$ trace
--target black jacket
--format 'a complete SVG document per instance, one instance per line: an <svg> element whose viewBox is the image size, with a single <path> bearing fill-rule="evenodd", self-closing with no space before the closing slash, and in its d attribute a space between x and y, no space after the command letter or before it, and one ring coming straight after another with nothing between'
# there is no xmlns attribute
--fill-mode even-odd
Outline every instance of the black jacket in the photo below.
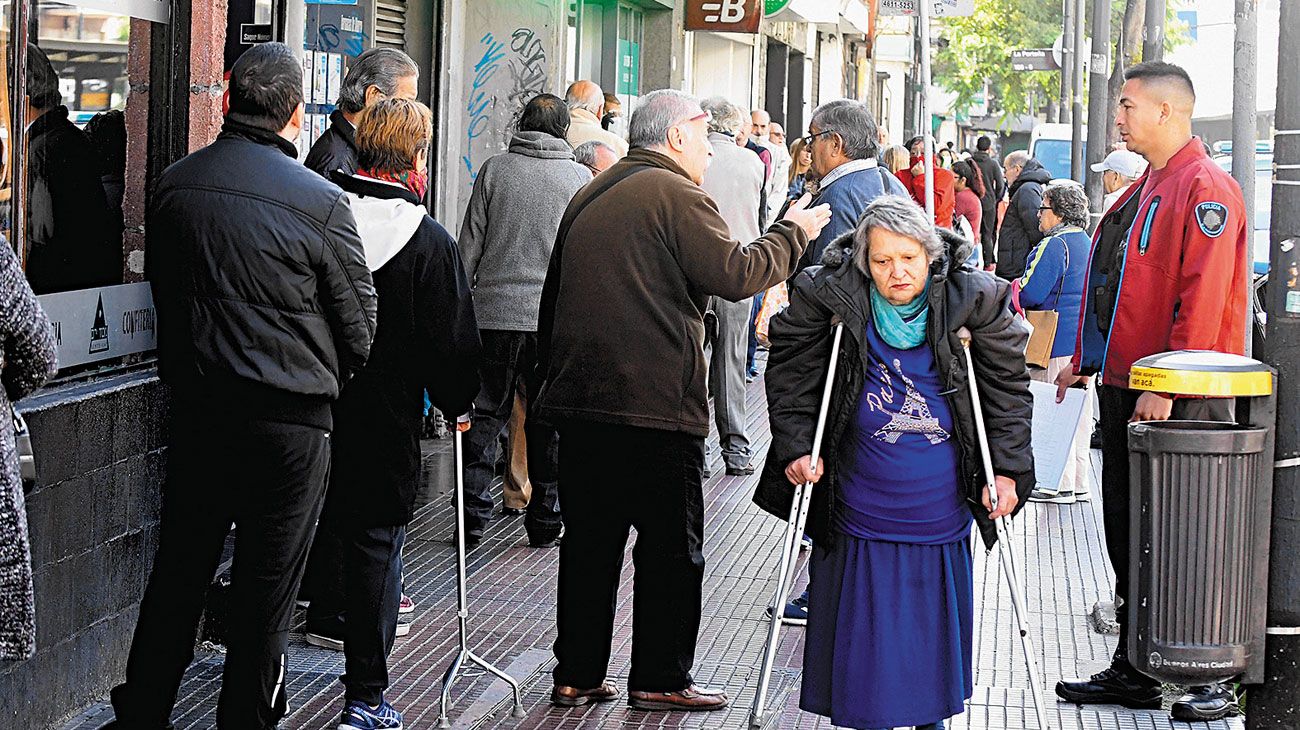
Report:
<svg viewBox="0 0 1300 730"><path fill-rule="evenodd" d="M991 210L996 210L997 203L1001 201L1007 191L1005 180L1001 164L986 152L978 151L972 154L972 159L978 167L981 173L985 187L985 195L981 198L982 210L986 213Z"/></svg>
<svg viewBox="0 0 1300 730"><path fill-rule="evenodd" d="M807 269L796 277L789 308L772 319L766 384L772 440L754 500L761 508L784 519L788 517L794 489L783 472L789 463L810 453L832 344L832 321L845 323L822 452L826 473L814 488L807 531L816 543L832 540L831 522L837 486L837 452L858 407L864 382L864 342L870 314L869 278L854 265L844 246L852 239L847 235L831 245L821 267ZM956 332L963 325L973 333L972 351L995 474L1015 479L1022 507L1035 482L1031 438L1032 401L1024 355L1028 334L1012 311L1009 284L963 263L971 251L970 244L952 234L945 234L951 253L932 267L927 342L935 357L954 420L964 494L988 547L996 542L996 530L981 502L985 482L964 358Z"/></svg>
<svg viewBox="0 0 1300 730"><path fill-rule="evenodd" d="M456 243L443 227L426 214L415 194L394 185L336 172L331 176L348 194L379 299L377 331L366 366L348 383L334 409L333 462L324 518L367 527L403 525L413 516L420 463L419 439L423 420L423 395L426 389L433 405L451 417L467 412L479 390L480 342L471 291Z"/></svg>
<svg viewBox="0 0 1300 730"><path fill-rule="evenodd" d="M28 221L28 241L30 252L26 264L28 280L36 294L73 290L122 283L122 226L111 215L101 178L100 155L88 136L70 121L67 107L59 106L43 114L32 123L29 130Z"/></svg>
<svg viewBox="0 0 1300 730"><path fill-rule="evenodd" d="M169 167L161 176L149 211L147 271L157 307L160 374L178 396L197 398L216 409L329 427L329 402L338 397L343 383L365 363L375 331L376 297L350 206L341 189L296 162L294 145L271 133L228 121L216 141Z"/></svg>
<svg viewBox="0 0 1300 730"><path fill-rule="evenodd" d="M1010 200L999 233L997 252L996 274L1000 277L1009 280L1021 277L1026 269L1028 257L1034 245L1042 239L1038 224L1038 209L1043 199L1044 187L1051 179L1051 175L1036 159L1030 158L1009 190Z"/></svg>
<svg viewBox="0 0 1300 730"><path fill-rule="evenodd" d="M355 128L345 118L342 111L336 109L330 116L330 125L312 146L303 164L323 177L329 178L333 172L341 170L346 174L354 173L358 166L355 139Z"/></svg>

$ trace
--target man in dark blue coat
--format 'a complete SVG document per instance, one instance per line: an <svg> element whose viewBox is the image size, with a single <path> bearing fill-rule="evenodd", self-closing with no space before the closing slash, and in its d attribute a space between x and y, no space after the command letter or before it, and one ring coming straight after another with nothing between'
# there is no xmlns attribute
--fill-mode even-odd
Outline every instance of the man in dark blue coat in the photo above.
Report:
<svg viewBox="0 0 1300 730"><path fill-rule="evenodd" d="M799 270L819 263L823 251L832 241L855 228L860 216L870 202L882 194L894 194L907 197L909 193L900 181L877 163L878 145L877 126L867 104L844 99L823 104L814 111L809 127L809 134L803 138L812 157L812 175L820 179L818 192L811 205L830 204L831 221L808 247L799 263Z"/></svg>

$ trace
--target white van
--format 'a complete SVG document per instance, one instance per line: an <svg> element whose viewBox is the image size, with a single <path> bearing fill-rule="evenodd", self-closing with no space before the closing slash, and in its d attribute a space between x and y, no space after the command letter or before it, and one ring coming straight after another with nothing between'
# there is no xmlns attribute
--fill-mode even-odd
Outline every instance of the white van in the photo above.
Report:
<svg viewBox="0 0 1300 730"><path fill-rule="evenodd" d="M1032 130L1029 154L1036 159L1047 169L1054 179L1060 178L1071 179L1070 169L1072 134L1071 124L1043 123L1038 125ZM1082 133L1084 144L1082 160L1087 161L1087 128L1084 124Z"/></svg>

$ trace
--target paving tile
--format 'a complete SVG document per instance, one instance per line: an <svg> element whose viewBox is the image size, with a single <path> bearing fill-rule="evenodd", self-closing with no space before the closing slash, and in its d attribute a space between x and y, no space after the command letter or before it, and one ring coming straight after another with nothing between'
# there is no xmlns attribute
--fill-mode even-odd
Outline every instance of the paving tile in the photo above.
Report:
<svg viewBox="0 0 1300 730"><path fill-rule="evenodd" d="M757 477L726 477L715 437L709 439L709 464L714 474L706 483L704 610L694 675L700 684L726 688L735 700L727 711L699 714L638 712L619 702L565 710L548 705L558 550L530 550L519 518L497 519L467 561L470 584L470 645L476 653L499 666L518 668L526 715L521 720L511 717L512 702L503 682L470 667L453 688L449 717L461 728L529 730L573 730L589 728L747 728L767 627L765 609L772 589L781 525L749 502ZM1057 703L1050 689L1058 678L1092 673L1107 664L1115 638L1092 633L1086 617L1093 603L1110 598L1112 577L1105 556L1098 489L1093 500L1072 505L1030 505L1016 521L1014 539L1035 653L1042 673L1050 726L1064 730L1171 730L1192 727L1170 721L1165 712L1138 712L1116 707L1080 707ZM410 527L406 549L406 591L418 603L410 635L398 641L391 658L389 699L404 712L409 729L437 728L442 677L457 649L454 552L449 540L453 518L446 492L451 461L447 442L430 442L426 445L427 500ZM975 690L965 713L948 723L955 730L1018 730L1038 727L1008 588L997 556L975 547L976 638L974 646ZM281 727L308 730L334 729L341 703L342 656L303 643L300 614L292 641L287 689L291 710ZM829 720L798 711L798 694L802 656L802 629L784 630L772 678L766 727L783 730L833 730ZM212 728L222 660L220 652L201 652L185 676L175 715L177 728ZM624 687L630 661L631 565L629 544L618 605L610 675ZM761 455L770 443L761 378L748 388L751 441ZM96 729L113 715L101 701L78 715L64 730ZM1239 730L1244 724L1239 719L1198 725L1198 730Z"/></svg>

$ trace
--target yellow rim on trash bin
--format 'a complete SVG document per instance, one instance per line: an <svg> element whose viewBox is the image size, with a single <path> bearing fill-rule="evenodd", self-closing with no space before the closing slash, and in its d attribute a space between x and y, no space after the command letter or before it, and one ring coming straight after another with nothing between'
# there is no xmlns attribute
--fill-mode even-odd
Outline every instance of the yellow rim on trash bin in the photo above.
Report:
<svg viewBox="0 0 1300 730"><path fill-rule="evenodd" d="M1271 369L1263 363L1243 356L1204 351L1177 351L1153 355L1139 360L1131 367L1129 382L1130 389L1182 395L1213 397L1247 397L1270 395L1273 389L1273 374Z"/></svg>

